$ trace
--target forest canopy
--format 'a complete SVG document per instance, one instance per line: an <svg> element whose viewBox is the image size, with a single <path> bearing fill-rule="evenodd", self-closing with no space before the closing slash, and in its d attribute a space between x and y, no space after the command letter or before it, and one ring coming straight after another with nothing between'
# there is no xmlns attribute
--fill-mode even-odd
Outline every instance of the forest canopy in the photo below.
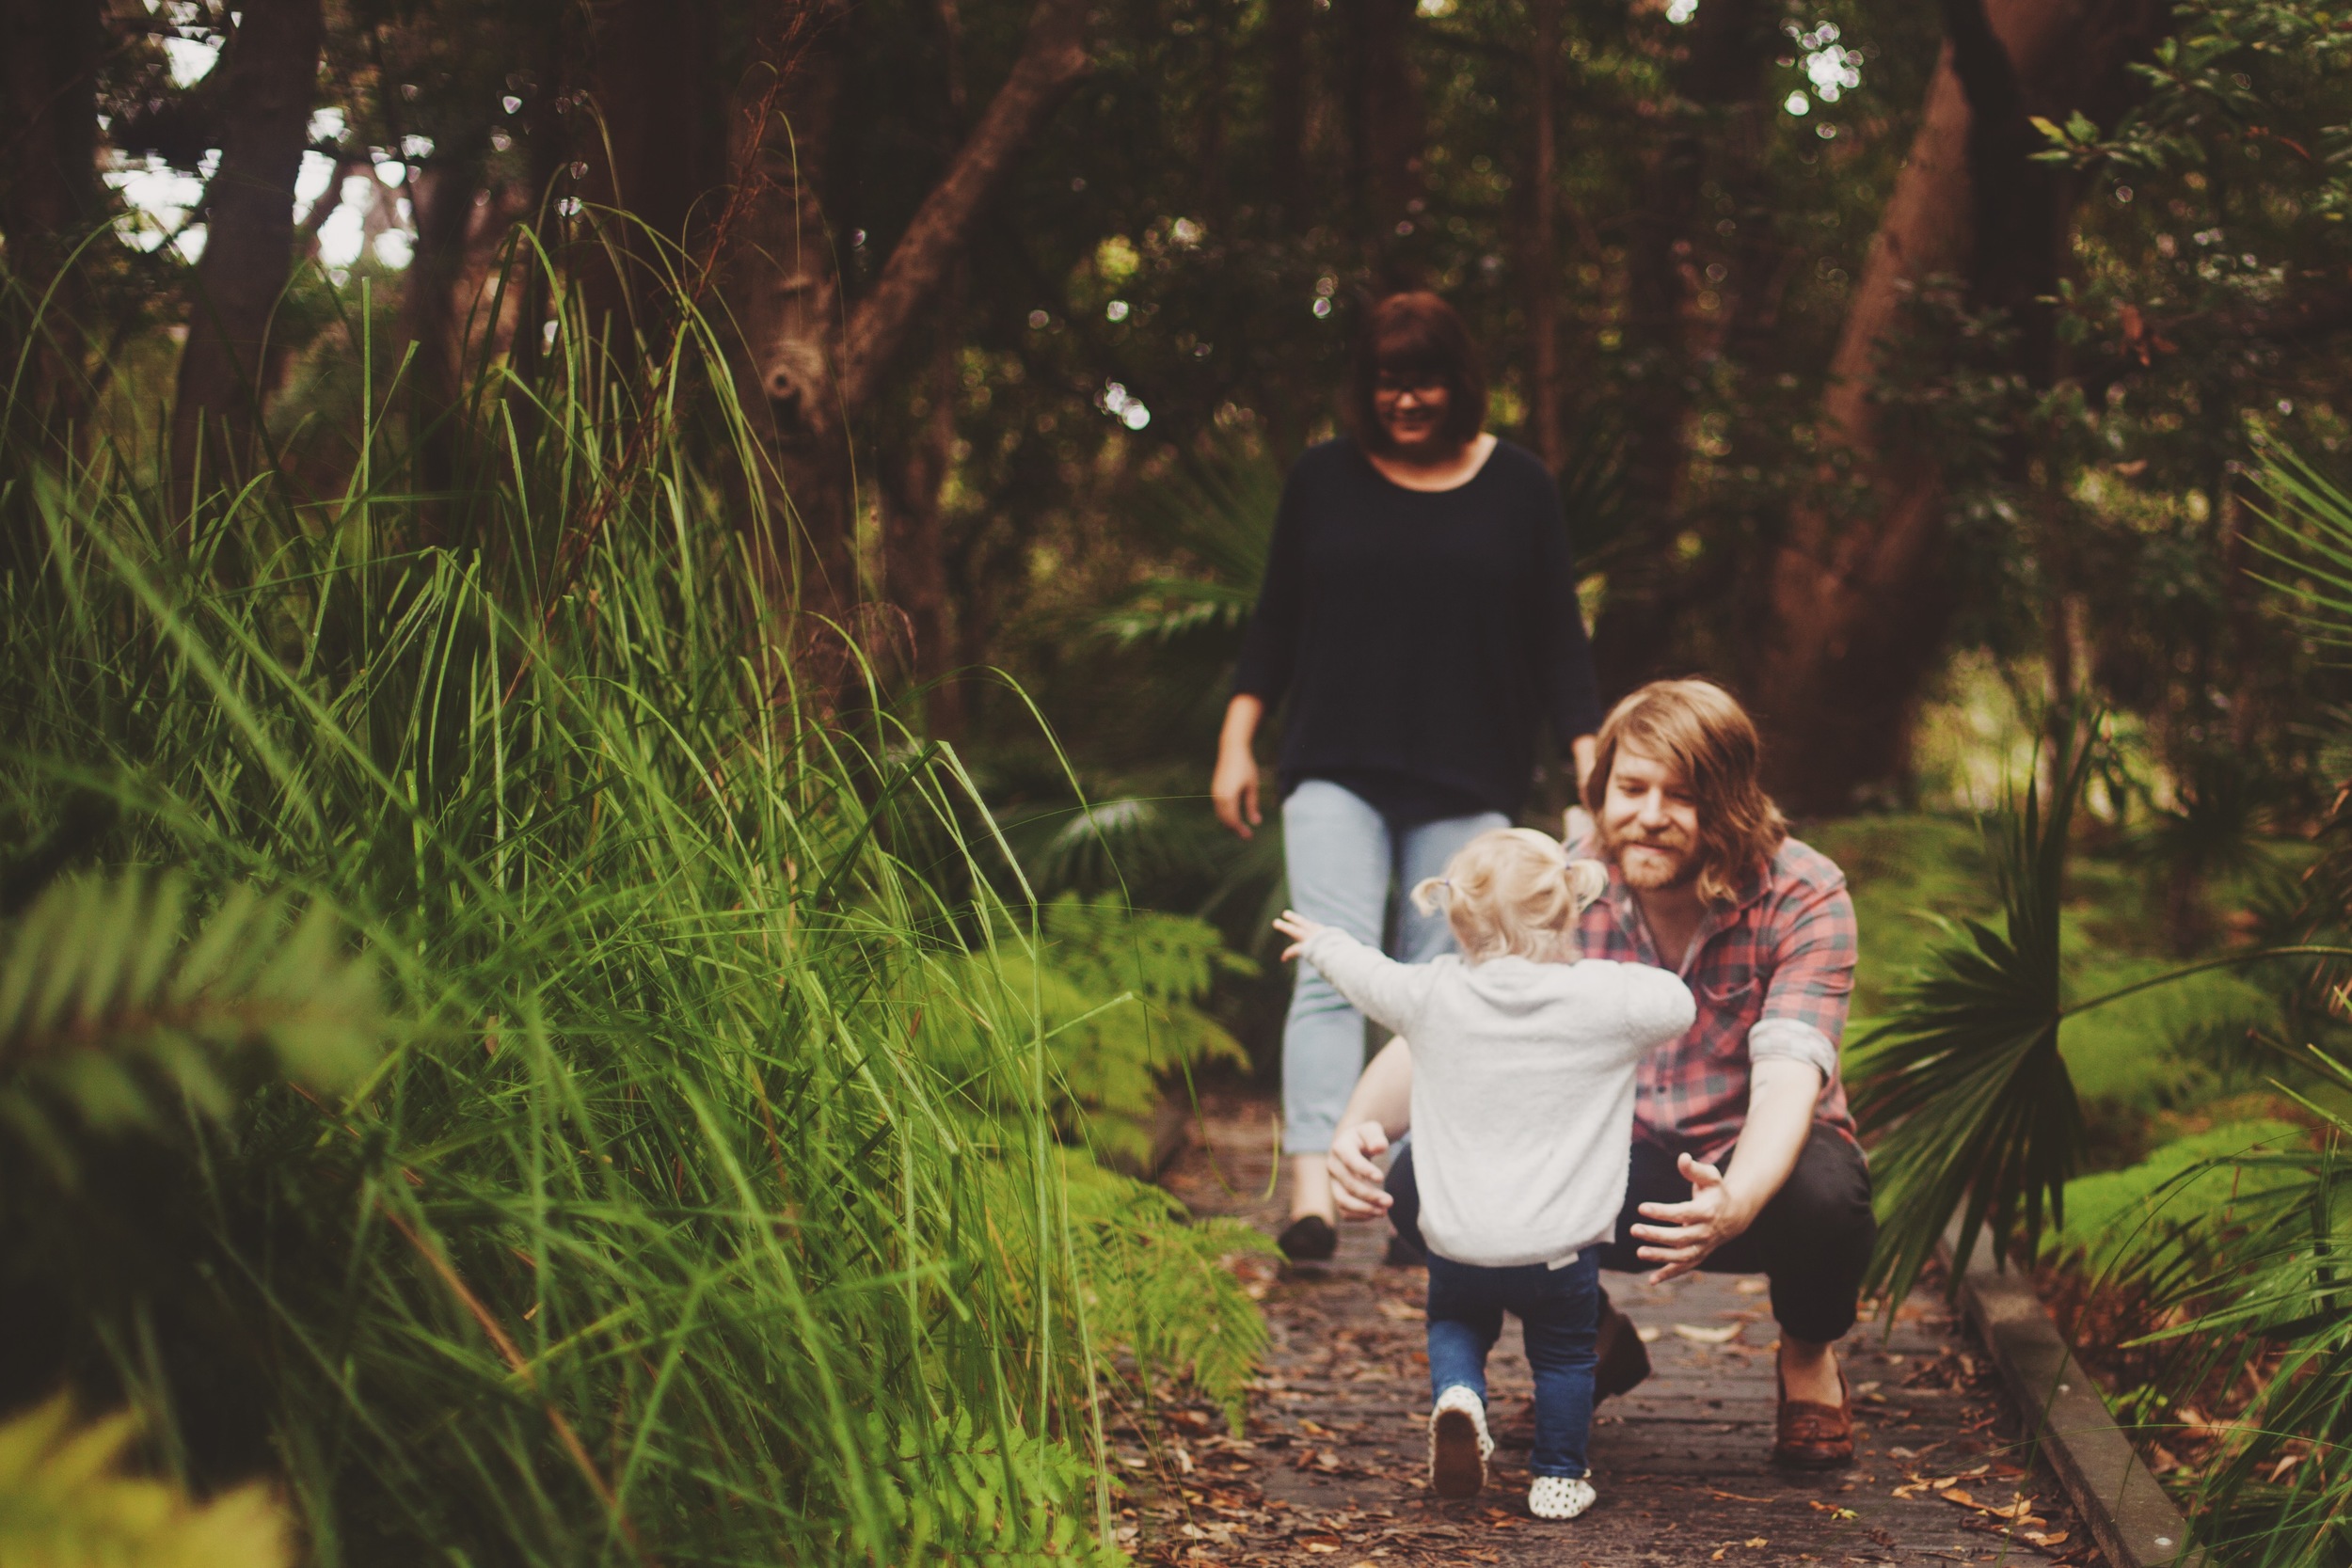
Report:
<svg viewBox="0 0 2352 1568"><path fill-rule="evenodd" d="M355 457L323 411L381 406L425 492L463 490L461 424L550 351L559 323L607 347L663 341L672 285L710 317L772 483L734 507L783 581L928 693L940 734L974 735L993 699L949 670L1013 670L1111 773L1204 758L1210 720L1123 726L1082 623L1149 582L1218 573L1183 531L1142 527L1153 485L1248 461L1279 467L1332 431L1352 321L1382 291L1427 285L1462 309L1492 362L1496 428L1538 452L1562 479L1607 696L1657 673L1713 673L1767 716L1781 795L1808 813L1909 798L1913 721L1958 651L2035 667L2035 709L2110 705L2144 722L2152 781L2248 757L2280 775L2311 746L2296 712L2335 678L2249 588L2259 531L2238 475L2269 444L2324 458L2339 447L2346 12L2337 4L1821 0L1211 0L746 4L739 0L264 0L238 10L196 0L13 5L0 226L8 245L21 370L54 429L143 431L183 490L270 467L313 495L341 485ZM420 515L461 531L459 506Z"/></svg>

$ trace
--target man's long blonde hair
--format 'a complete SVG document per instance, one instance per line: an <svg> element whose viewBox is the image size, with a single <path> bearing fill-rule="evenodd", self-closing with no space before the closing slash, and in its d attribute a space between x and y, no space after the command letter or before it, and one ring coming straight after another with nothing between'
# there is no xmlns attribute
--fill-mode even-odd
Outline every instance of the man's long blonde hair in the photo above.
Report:
<svg viewBox="0 0 2352 1568"><path fill-rule="evenodd" d="M1786 820L1761 785L1761 743L1753 721L1735 698L1719 687L1699 679L1650 682L1616 704L1597 734L1594 765L1584 785L1584 804L1597 821L1603 820L1607 786L1617 751L1625 743L1673 767L1689 793L1697 816L1696 892L1709 903L1730 903L1743 882L1764 870L1788 833Z"/></svg>
<svg viewBox="0 0 2352 1568"><path fill-rule="evenodd" d="M1580 956L1577 918L1600 896L1608 881L1604 865L1590 859L1570 862L1561 843L1534 829L1515 828L1488 832L1474 838L1453 857L1442 878L1425 879L1410 891L1415 906L1426 914L1442 906L1465 959L1473 964L1507 955L1543 962L1574 962Z"/></svg>

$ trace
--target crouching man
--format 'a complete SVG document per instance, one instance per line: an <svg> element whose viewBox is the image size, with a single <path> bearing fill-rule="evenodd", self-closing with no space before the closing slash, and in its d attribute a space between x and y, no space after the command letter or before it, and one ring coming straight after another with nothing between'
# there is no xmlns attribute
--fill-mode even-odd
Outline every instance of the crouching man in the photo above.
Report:
<svg viewBox="0 0 2352 1568"><path fill-rule="evenodd" d="M1597 833L1571 853L1594 854L1608 865L1608 893L1581 916L1581 947L1587 957L1667 967L1687 981L1698 1004L1693 1027L1642 1063L1627 1194L1603 1269L1642 1271L1660 1283L1692 1270L1766 1274L1780 1334L1776 1462L1811 1468L1842 1466L1852 1459L1851 1415L1833 1346L1856 1322L1860 1284L1876 1239L1867 1172L1838 1075L1838 1053L1856 956L1855 917L1842 873L1825 857L1788 836L1783 817L1760 786L1758 736L1746 711L1717 686L1690 680L1651 683L1622 701L1603 724L1584 796ZM1412 1064L1407 1041L1398 1038L1373 1060L1355 1087L1328 1158L1340 1212L1355 1218L1390 1214L1402 1250L1418 1255L1417 1199L1408 1142L1383 1174L1375 1161L1408 1128ZM1629 1323L1603 1305L1597 1391L1620 1393L1648 1375L1648 1358Z"/></svg>

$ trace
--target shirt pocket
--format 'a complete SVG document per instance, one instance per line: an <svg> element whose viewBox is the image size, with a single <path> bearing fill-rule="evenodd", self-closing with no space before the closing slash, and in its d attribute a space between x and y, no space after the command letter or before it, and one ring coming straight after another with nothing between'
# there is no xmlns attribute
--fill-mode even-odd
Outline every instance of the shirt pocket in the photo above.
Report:
<svg viewBox="0 0 2352 1568"><path fill-rule="evenodd" d="M1760 978L1751 974L1743 975L1730 974L1713 977L1694 987L1700 1032L1717 1042L1742 1042L1760 1015L1766 990Z"/></svg>
<svg viewBox="0 0 2352 1568"><path fill-rule="evenodd" d="M1708 1008L1743 1007L1761 1001L1762 978L1750 964L1730 964L1714 968L1695 977L1694 994L1702 1006Z"/></svg>

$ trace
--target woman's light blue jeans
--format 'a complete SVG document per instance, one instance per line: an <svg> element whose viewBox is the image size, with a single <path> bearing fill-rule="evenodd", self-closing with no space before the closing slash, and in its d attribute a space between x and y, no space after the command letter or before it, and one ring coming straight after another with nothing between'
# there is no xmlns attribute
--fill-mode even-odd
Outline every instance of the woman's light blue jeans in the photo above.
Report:
<svg viewBox="0 0 2352 1568"><path fill-rule="evenodd" d="M1508 817L1490 812L1393 830L1377 810L1343 786L1310 778L1294 789L1281 808L1291 907L1311 920L1336 927L1369 945L1380 947L1392 884L1399 892L1400 913L1391 955L1405 962L1423 962L1454 948L1444 912L1422 915L1403 895L1422 878L1439 876L1454 853L1479 833L1510 826ZM1364 1019L1311 965L1299 963L1283 1040L1283 1148L1292 1156L1326 1152L1364 1061Z"/></svg>

